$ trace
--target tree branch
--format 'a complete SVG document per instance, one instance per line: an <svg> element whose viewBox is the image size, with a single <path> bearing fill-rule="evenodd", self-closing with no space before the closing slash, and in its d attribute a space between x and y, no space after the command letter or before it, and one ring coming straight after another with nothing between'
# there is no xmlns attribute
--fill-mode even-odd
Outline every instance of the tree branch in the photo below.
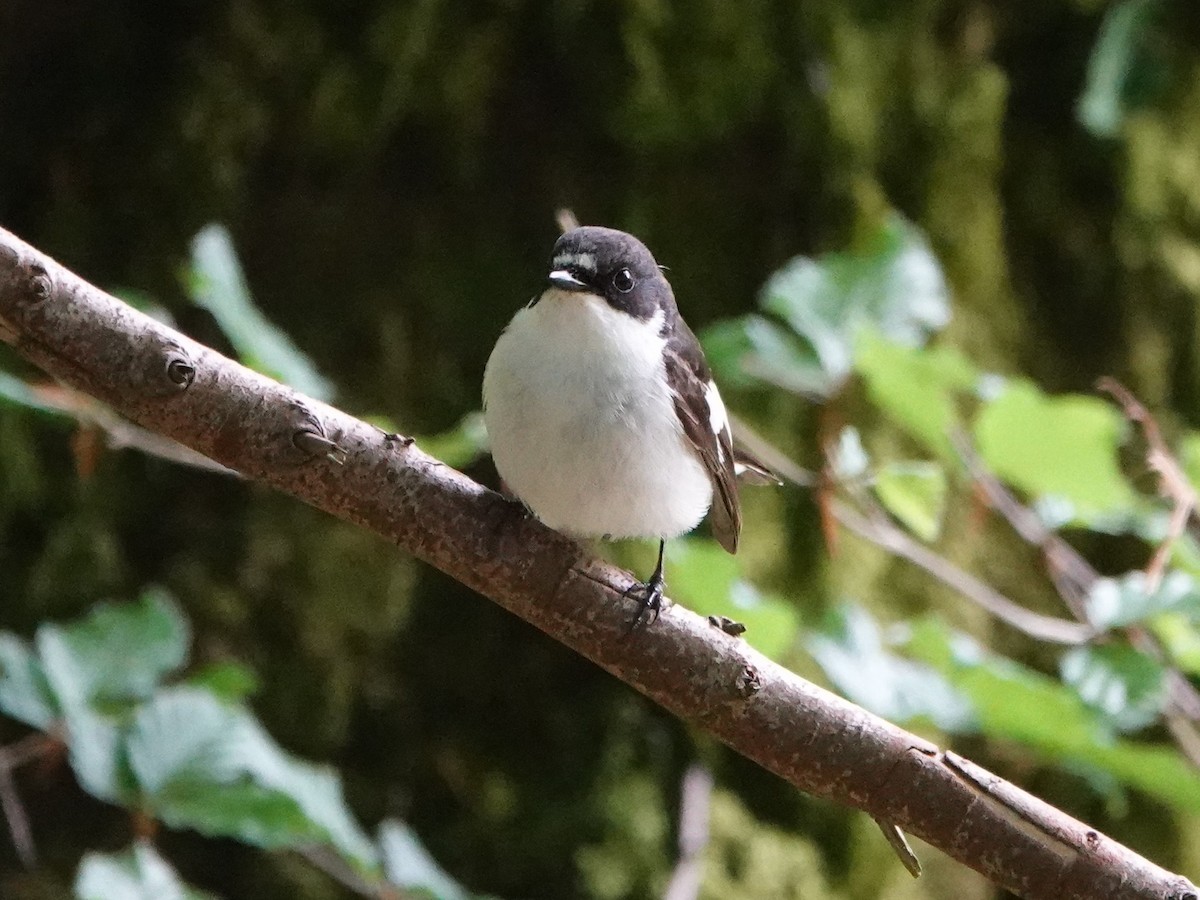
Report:
<svg viewBox="0 0 1200 900"><path fill-rule="evenodd" d="M629 574L592 558L576 544L525 515L518 507L420 451L416 446L258 375L152 320L85 282L10 234L0 229L0 333L23 356L72 386L97 397L134 422L346 520L375 532L505 607L657 702L804 791L858 808L904 828L1022 897L1060 900L1106 897L1200 900L1196 887L953 753L897 728L786 670L686 609L675 605L652 627L625 637L635 603L621 596L634 582Z"/></svg>

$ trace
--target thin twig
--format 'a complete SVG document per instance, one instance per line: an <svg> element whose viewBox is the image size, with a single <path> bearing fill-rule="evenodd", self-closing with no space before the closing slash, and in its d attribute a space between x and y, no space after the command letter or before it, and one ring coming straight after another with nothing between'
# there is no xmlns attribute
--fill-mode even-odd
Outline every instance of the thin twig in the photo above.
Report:
<svg viewBox="0 0 1200 900"><path fill-rule="evenodd" d="M1173 504L1166 535L1153 554L1146 568L1146 591L1152 594L1159 585L1173 546L1182 535L1189 519L1197 504L1197 495L1181 466L1168 447L1157 422L1142 403L1125 387L1115 379L1106 377L1097 381L1097 388L1111 395L1122 407L1128 419L1140 425L1148 445L1147 466L1159 476L1159 493Z"/></svg>
<svg viewBox="0 0 1200 900"><path fill-rule="evenodd" d="M37 856L28 815L18 794L11 769L5 766L0 766L0 803L18 859L26 869L33 869L37 863Z"/></svg>
<svg viewBox="0 0 1200 900"><path fill-rule="evenodd" d="M679 855L670 881L663 895L663 900L697 900L702 882L702 856L709 839L709 823L713 778L708 769L699 763L695 763L687 769L682 782L679 821Z"/></svg>
<svg viewBox="0 0 1200 900"><path fill-rule="evenodd" d="M982 492L989 506L1000 514L1025 542L1042 550L1049 574L1062 600L1073 615L1082 622L1089 622L1085 599L1100 575L1085 558L1058 535L1045 526L1040 517L1022 504L987 468L967 435L960 430L951 435L952 442L973 480Z"/></svg>
<svg viewBox="0 0 1200 900"><path fill-rule="evenodd" d="M175 441L131 423L91 397L66 386L49 383L28 385L37 397L37 401L46 407L73 419L81 425L95 427L105 434L107 446L112 449L134 449L165 460L194 468L240 477L238 473Z"/></svg>
<svg viewBox="0 0 1200 900"><path fill-rule="evenodd" d="M58 744L58 740L52 735L41 733L32 733L7 746L0 746L0 767L11 771L50 753Z"/></svg>
<svg viewBox="0 0 1200 900"><path fill-rule="evenodd" d="M835 501L833 510L840 523L863 538L921 568L997 618L1033 638L1058 644L1079 645L1091 640L1097 634L1091 626L1039 614L1024 608L967 572L917 542L883 516L866 517L845 502Z"/></svg>
<svg viewBox="0 0 1200 900"><path fill-rule="evenodd" d="M19 860L26 869L33 869L37 863L37 855L28 815L18 793L13 775L16 768L49 752L55 744L53 739L41 733L36 733L27 736L10 745L0 747L0 804Z"/></svg>
<svg viewBox="0 0 1200 900"><path fill-rule="evenodd" d="M324 845L315 845L297 850L301 857L349 890L358 895L376 900L402 900L410 895L395 886L370 881L356 872L336 853Z"/></svg>
<svg viewBox="0 0 1200 900"><path fill-rule="evenodd" d="M1034 512L1021 504L986 467L966 435L960 432L951 437L971 476L983 492L991 507L1001 514L1019 536L1043 550L1050 576L1064 602L1076 617L1085 623L1089 621L1086 605L1087 596L1101 576L1082 555L1046 526ZM1166 712L1169 724L1173 714L1192 720L1200 720L1200 693L1185 675L1173 666L1157 638L1146 628L1133 624L1122 629L1133 647L1157 660L1165 668L1168 704ZM1179 740L1182 730L1176 726L1171 731L1184 754L1200 768L1200 750Z"/></svg>
<svg viewBox="0 0 1200 900"><path fill-rule="evenodd" d="M1166 714L1165 719L1167 727L1180 750L1194 767L1200 769L1200 734L1197 730L1196 725L1186 717L1178 714Z"/></svg>
<svg viewBox="0 0 1200 900"><path fill-rule="evenodd" d="M818 475L798 465L787 454L780 450L737 415L729 414L729 422L737 444L744 447L768 468L785 481L800 487L811 487L817 483Z"/></svg>
<svg viewBox="0 0 1200 900"><path fill-rule="evenodd" d="M865 539L913 563L1000 619L1036 639L1071 645L1083 644L1097 633L1091 627L1031 612L914 540L884 517L865 518L845 502L834 502L831 509L839 522ZM813 473L799 466L786 455L742 421L731 416L731 424L738 437L760 460L787 481L800 486L812 486L818 479Z"/></svg>

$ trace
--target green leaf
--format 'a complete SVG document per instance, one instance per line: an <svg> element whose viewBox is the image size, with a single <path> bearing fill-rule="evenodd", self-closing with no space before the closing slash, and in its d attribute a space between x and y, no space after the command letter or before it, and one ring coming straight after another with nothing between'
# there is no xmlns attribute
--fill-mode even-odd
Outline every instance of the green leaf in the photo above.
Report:
<svg viewBox="0 0 1200 900"><path fill-rule="evenodd" d="M251 670L239 663L231 661L222 661L205 666L189 676L186 680L186 684L206 691L227 702L241 701L257 692L259 685L258 678Z"/></svg>
<svg viewBox="0 0 1200 900"><path fill-rule="evenodd" d="M1096 137L1116 137L1128 113L1158 91L1165 79L1165 63L1156 56L1153 28L1162 5L1161 0L1124 0L1111 6L1105 16L1088 63L1085 87L1076 107L1077 120Z"/></svg>
<svg viewBox="0 0 1200 900"><path fill-rule="evenodd" d="M266 849L296 849L325 842L327 836L320 827L309 818L294 799L279 791L264 787L246 776L234 781L216 784L206 780L189 780L185 778L172 782L153 798L151 809L156 818L173 828L188 828L210 837L228 837Z"/></svg>
<svg viewBox="0 0 1200 900"><path fill-rule="evenodd" d="M191 271L185 281L192 301L212 313L246 365L316 398L327 401L332 399L333 387L282 330L267 320L254 304L229 233L222 225L208 224L194 237L192 243Z"/></svg>
<svg viewBox="0 0 1200 900"><path fill-rule="evenodd" d="M62 708L68 710L81 705L138 699L149 696L168 674L176 670L186 661L190 639L188 624L170 597L163 591L151 588L134 603L98 605L82 619L64 626L48 624L39 627L35 637L36 647L47 678Z"/></svg>
<svg viewBox="0 0 1200 900"><path fill-rule="evenodd" d="M336 849L349 861L365 872L378 864L375 846L357 823L345 802L340 779L335 770L327 766L319 766L299 760L282 750L267 733L258 722L248 718L242 730L241 744L248 771L258 782L295 800L311 822L321 828Z"/></svg>
<svg viewBox="0 0 1200 900"><path fill-rule="evenodd" d="M974 640L964 635L950 632L940 620L927 617L916 622L903 646L911 655L935 667L966 693L978 711L980 728L988 735L1013 739L1036 746L1052 747L1085 745L1099 739L1096 716L1087 710L1078 696L1056 681L1005 658L987 654Z"/></svg>
<svg viewBox="0 0 1200 900"><path fill-rule="evenodd" d="M305 815L298 802L283 792L262 784L250 771L253 765L244 741L248 715L240 709L223 704L212 695L193 687L178 687L162 691L138 710L128 737L129 764L144 795L143 803L155 816L174 828L192 828L206 835L231 837L268 848L295 847L322 841L323 831Z"/></svg>
<svg viewBox="0 0 1200 900"><path fill-rule="evenodd" d="M1064 682L1074 688L1084 702L1104 715L1120 731L1138 730L1155 722L1161 713L1165 696L1165 670L1159 662L1125 644L1109 644L1100 646L1083 646L1072 649L1061 659L1060 670Z"/></svg>
<svg viewBox="0 0 1200 900"><path fill-rule="evenodd" d="M759 303L764 310L780 317L812 346L825 377L822 394L835 393L852 369L857 338L864 329L872 329L893 341L908 346L921 346L930 335L944 327L950 318L949 293L942 271L922 232L901 216L892 212L858 246L848 251L831 253L817 259L797 257L769 279Z"/></svg>
<svg viewBox="0 0 1200 900"><path fill-rule="evenodd" d="M95 797L110 803L126 804L134 797L135 787L125 754L123 725L115 719L83 706L68 708L63 723L70 765L80 786Z"/></svg>
<svg viewBox="0 0 1200 900"><path fill-rule="evenodd" d="M979 729L990 738L1017 741L1043 758L1074 767L1092 767L1108 774L1127 786L1138 789L1177 809L1200 813L1200 775L1172 748L1111 739L1104 718L1085 705L1076 692L1051 678L1005 658L987 653L969 637L950 632L941 621L930 617L916 622L905 645L908 652L938 669L973 704Z"/></svg>
<svg viewBox="0 0 1200 900"><path fill-rule="evenodd" d="M26 642L9 633L0 633L0 711L39 730L46 731L59 716L60 712L41 665Z"/></svg>
<svg viewBox="0 0 1200 900"><path fill-rule="evenodd" d="M974 731L974 716L970 703L937 672L929 666L907 660L888 652L884 647L878 627L869 614L860 607L847 604L831 610L819 630L806 636L805 646L835 687L847 698L882 717L901 724L920 719L928 720L946 732Z"/></svg>
<svg viewBox="0 0 1200 900"><path fill-rule="evenodd" d="M1098 628L1106 629L1135 623L1167 611L1181 611L1195 616L1200 614L1200 588L1193 577L1180 571L1170 571L1163 576L1156 590L1148 593L1145 572L1135 571L1119 577L1098 579L1092 587L1085 601L1089 621Z"/></svg>
<svg viewBox="0 0 1200 900"><path fill-rule="evenodd" d="M1182 613L1168 612L1156 616L1148 625L1162 644L1171 663L1185 673L1191 675L1200 675L1200 632L1192 622Z"/></svg>
<svg viewBox="0 0 1200 900"><path fill-rule="evenodd" d="M1200 431L1189 430L1179 442L1178 456L1185 473L1194 489L1200 490Z"/></svg>
<svg viewBox="0 0 1200 900"><path fill-rule="evenodd" d="M130 765L139 786L152 800L174 782L205 782L215 785L232 782L246 772L246 762L241 757L240 739L246 716L239 708L222 703L207 692L194 687L181 686L162 690L137 710L131 725L127 743Z"/></svg>
<svg viewBox="0 0 1200 900"><path fill-rule="evenodd" d="M389 883L403 889L427 891L436 900L469 900L470 895L443 870L424 847L411 829L397 820L389 819L380 823L378 840L386 876Z"/></svg>
<svg viewBox="0 0 1200 900"><path fill-rule="evenodd" d="M914 534L925 541L933 541L939 536L947 492L947 479L943 469L938 463L922 462L899 462L886 465L876 475L874 490L883 506Z"/></svg>
<svg viewBox="0 0 1200 900"><path fill-rule="evenodd" d="M871 401L905 432L944 459L954 459L949 437L959 419L956 406L956 395L973 388L980 375L967 360L951 347L923 348L906 346L884 339L871 329L860 335L856 351L855 368L863 378Z"/></svg>
<svg viewBox="0 0 1200 900"><path fill-rule="evenodd" d="M786 328L771 320L754 314L719 322L705 329L701 336L706 356L723 387L747 388L766 383L803 396L820 396L828 390L828 379L813 349Z"/></svg>
<svg viewBox="0 0 1200 900"><path fill-rule="evenodd" d="M1113 407L1093 397L1074 395L1048 397L1029 381L1019 380L1009 382L1002 393L984 408L976 422L975 435L982 458L998 476L1036 499L1049 496L1067 501L1082 520L1134 505L1135 494L1121 474L1117 460L1118 446L1125 433L1126 422Z"/></svg>
<svg viewBox="0 0 1200 900"><path fill-rule="evenodd" d="M713 541L693 538L673 542L668 551L666 571L670 595L700 615L726 616L745 625L746 630L742 636L750 645L772 659L779 660L795 647L800 625L800 615L793 605L782 599L760 592L752 585L741 578L736 561Z"/></svg>
<svg viewBox="0 0 1200 900"><path fill-rule="evenodd" d="M88 853L82 859L74 884L74 895L79 900L217 900L213 895L197 890L185 884L174 870L147 841L138 841L128 850L120 854Z"/></svg>
<svg viewBox="0 0 1200 900"><path fill-rule="evenodd" d="M425 452L451 467L461 468L472 462L487 450L488 444L486 427L481 413L476 411L468 414L461 419L456 427L438 434L416 438L416 444Z"/></svg>
<svg viewBox="0 0 1200 900"><path fill-rule="evenodd" d="M128 740L129 763L150 809L172 825L194 828L209 834L223 834L266 846L298 846L325 839L362 870L375 866L374 847L347 809L338 779L332 770L304 763L285 753L244 708L223 703L205 690L184 686L161 691L137 711Z"/></svg>

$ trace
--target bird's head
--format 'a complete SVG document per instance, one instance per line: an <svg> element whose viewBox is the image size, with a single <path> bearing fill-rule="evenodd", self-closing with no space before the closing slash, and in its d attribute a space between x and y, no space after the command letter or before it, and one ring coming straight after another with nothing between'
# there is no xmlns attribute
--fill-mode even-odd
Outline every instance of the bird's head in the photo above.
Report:
<svg viewBox="0 0 1200 900"><path fill-rule="evenodd" d="M547 278L549 287L566 292L598 296L613 308L642 320L650 320L657 312L674 306L674 298L669 284L648 248L636 238L622 231L596 226L585 226L568 230L556 241Z"/></svg>

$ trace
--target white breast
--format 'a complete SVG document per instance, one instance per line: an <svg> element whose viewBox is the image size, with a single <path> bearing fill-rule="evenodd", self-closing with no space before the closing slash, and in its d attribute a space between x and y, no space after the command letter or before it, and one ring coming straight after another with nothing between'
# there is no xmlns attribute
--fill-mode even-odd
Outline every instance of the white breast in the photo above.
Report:
<svg viewBox="0 0 1200 900"><path fill-rule="evenodd" d="M711 503L712 489L705 470L685 438L665 382L660 316L646 323L613 309L598 296L550 290L533 306L519 311L498 341L486 368L483 388L485 417L497 470L508 486L545 524L573 535L670 538L695 528Z"/></svg>

